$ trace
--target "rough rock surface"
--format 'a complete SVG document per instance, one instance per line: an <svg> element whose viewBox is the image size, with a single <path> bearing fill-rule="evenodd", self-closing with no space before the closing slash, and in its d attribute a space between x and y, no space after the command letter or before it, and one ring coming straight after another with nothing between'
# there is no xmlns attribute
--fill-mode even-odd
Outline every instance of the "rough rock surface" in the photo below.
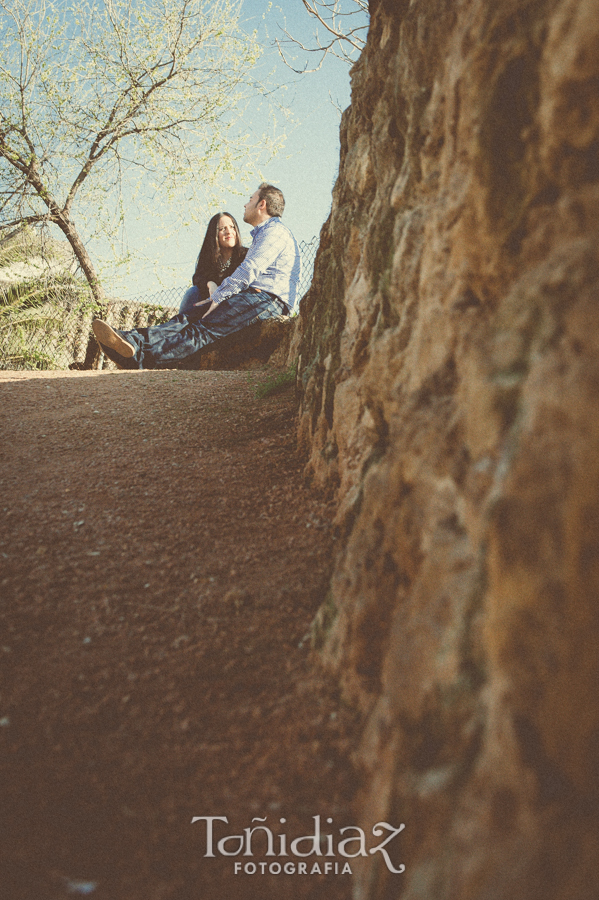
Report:
<svg viewBox="0 0 599 900"><path fill-rule="evenodd" d="M277 317L256 323L215 343L212 347L190 358L182 368L205 370L243 370L259 367L268 362L274 365L282 365L286 359L297 319L286 317Z"/></svg>
<svg viewBox="0 0 599 900"><path fill-rule="evenodd" d="M331 622L324 653L367 722L359 754L367 776L360 808L363 822L405 822L402 847L403 876L388 873L379 854L363 860L353 897L363 900L589 900L598 896L599 682L597 587L599 580L599 309L599 7L592 0L380 0L370 3L372 21L366 49L353 71L352 104L343 116L340 169L330 219L323 229L312 289L302 303L299 372L303 390L300 437L314 482L339 500L338 524L346 539L323 620Z"/></svg>

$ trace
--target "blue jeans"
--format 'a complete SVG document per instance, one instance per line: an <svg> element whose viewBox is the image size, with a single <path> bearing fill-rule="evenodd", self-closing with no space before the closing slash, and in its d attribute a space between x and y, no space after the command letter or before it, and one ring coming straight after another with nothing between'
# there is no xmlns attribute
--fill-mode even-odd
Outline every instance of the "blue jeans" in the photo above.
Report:
<svg viewBox="0 0 599 900"><path fill-rule="evenodd" d="M200 297L199 288L194 285L187 290L184 294L179 309L179 314L183 314L188 315L188 313L193 311L195 304L199 301ZM207 307L203 310L207 309Z"/></svg>
<svg viewBox="0 0 599 900"><path fill-rule="evenodd" d="M125 369L175 368L178 363L213 343L258 321L287 314L287 309L283 301L268 292L246 290L222 301L205 320L200 319L206 309L201 307L187 315L179 314L163 325L117 332L136 348L133 357L127 358L102 345L105 355Z"/></svg>

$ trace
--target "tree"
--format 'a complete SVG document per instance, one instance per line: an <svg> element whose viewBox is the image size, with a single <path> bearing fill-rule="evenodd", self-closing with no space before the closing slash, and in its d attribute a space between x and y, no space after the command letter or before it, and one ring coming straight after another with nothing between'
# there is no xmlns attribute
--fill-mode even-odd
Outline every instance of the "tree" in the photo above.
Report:
<svg viewBox="0 0 599 900"><path fill-rule="evenodd" d="M261 53L255 37L244 33L239 24L240 0L25 0L0 0L0 29L3 51L0 60L0 228L8 229L19 223L50 223L61 229L71 246L98 303L104 296L93 264L73 216L76 207L88 217L93 209L100 232L116 227L123 217L122 180L136 171L156 178L171 191L200 177L205 184L233 171L241 159L257 158L263 145L258 134L249 138L242 130L241 115L250 99L260 94L260 86L252 77L252 69Z"/></svg>
<svg viewBox="0 0 599 900"><path fill-rule="evenodd" d="M312 45L308 45L292 34L286 28L282 28L285 38L274 41L286 65L299 75L320 69L327 55L335 56L352 65L364 46L368 29L368 17L369 5L368 0L301 0L305 9L316 25ZM308 61L299 69L292 65L284 48L284 43L309 54L313 54L318 58L314 67L308 69Z"/></svg>

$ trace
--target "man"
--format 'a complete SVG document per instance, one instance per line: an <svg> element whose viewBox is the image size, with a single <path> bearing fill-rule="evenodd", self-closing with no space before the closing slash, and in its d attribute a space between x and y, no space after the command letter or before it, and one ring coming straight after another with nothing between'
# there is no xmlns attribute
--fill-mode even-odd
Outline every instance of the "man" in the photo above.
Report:
<svg viewBox="0 0 599 900"><path fill-rule="evenodd" d="M296 303L300 272L300 252L293 235L280 219L285 205L282 192L270 184L262 183L244 206L244 221L253 226L251 233L253 241L243 262L211 295L210 300L197 304L197 310L178 315L163 325L119 332L98 318L92 325L94 334L107 356L123 368L133 369L154 368L170 368L210 344L257 321L293 312Z"/></svg>

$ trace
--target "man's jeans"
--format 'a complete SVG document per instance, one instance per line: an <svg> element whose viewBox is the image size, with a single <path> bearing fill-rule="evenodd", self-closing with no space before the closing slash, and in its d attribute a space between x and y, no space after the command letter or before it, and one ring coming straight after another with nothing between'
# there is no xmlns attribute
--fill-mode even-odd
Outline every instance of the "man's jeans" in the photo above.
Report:
<svg viewBox="0 0 599 900"><path fill-rule="evenodd" d="M287 308L280 299L266 292L246 290L222 301L205 320L200 319L209 304L187 315L179 314L163 325L117 332L127 341L135 347L135 355L128 359L102 345L105 355L125 369L176 368L178 363L218 340L258 321L287 314Z"/></svg>

